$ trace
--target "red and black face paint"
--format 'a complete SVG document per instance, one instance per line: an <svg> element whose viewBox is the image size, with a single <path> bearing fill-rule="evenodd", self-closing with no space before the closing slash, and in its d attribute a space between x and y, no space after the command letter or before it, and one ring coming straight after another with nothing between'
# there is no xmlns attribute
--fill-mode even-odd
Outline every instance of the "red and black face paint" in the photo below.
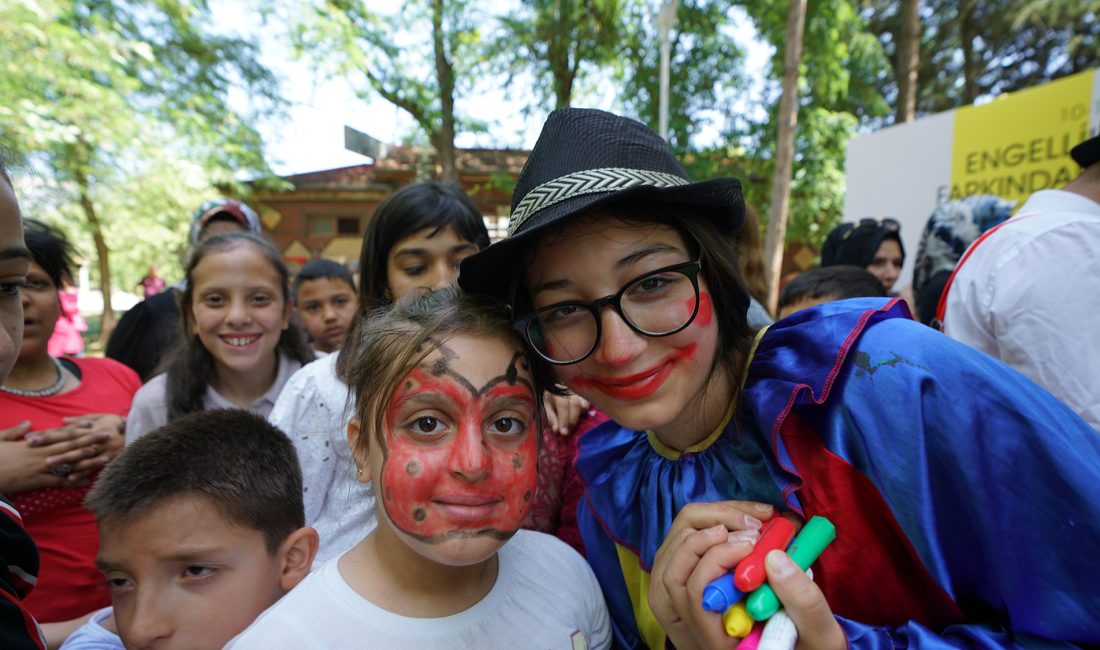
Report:
<svg viewBox="0 0 1100 650"><path fill-rule="evenodd" d="M445 345L439 345L437 359L413 369L402 381L386 410L380 495L390 521L403 532L428 542L486 534L505 539L516 533L528 512L536 490L538 437L535 428L535 396L526 359L518 351L501 373L477 388L461 372L464 361Z"/></svg>

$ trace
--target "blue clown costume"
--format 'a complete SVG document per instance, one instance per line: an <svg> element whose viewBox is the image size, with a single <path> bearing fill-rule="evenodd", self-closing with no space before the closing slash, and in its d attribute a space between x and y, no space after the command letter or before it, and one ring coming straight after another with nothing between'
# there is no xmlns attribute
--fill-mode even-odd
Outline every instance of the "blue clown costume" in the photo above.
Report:
<svg viewBox="0 0 1100 650"><path fill-rule="evenodd" d="M724 424L703 442L681 453L663 446L652 433L633 431L610 422L582 436L576 468L586 487L578 515L588 558L605 592L619 647L663 648L667 640L646 604L653 558L679 510L689 503L736 499L763 501L807 517L821 514L835 523L838 537L814 565L814 575L853 648L1051 646L1100 643L1100 502L1093 489L1100 484L1100 437L1067 407L1019 373L916 322L898 300L854 299L809 308L776 323L757 339L737 411L731 407Z"/></svg>

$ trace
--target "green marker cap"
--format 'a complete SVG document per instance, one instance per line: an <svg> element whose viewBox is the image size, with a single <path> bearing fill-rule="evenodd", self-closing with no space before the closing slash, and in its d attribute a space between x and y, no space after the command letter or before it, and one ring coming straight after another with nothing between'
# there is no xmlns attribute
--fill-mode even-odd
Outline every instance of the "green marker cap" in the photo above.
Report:
<svg viewBox="0 0 1100 650"><path fill-rule="evenodd" d="M836 539L835 526L824 517L814 516L806 524L788 547L787 552L793 561L804 571L810 567L828 545ZM766 583L749 595L745 603L746 611L753 620L762 621L771 617L780 607L779 601L770 585Z"/></svg>

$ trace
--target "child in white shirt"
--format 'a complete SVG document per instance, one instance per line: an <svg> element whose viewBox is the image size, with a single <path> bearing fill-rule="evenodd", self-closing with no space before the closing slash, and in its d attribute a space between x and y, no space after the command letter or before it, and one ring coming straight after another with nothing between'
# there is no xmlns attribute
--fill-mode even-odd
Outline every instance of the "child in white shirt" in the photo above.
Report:
<svg viewBox="0 0 1100 650"><path fill-rule="evenodd" d="M373 481L377 500L377 527L353 548L306 579L228 646L234 648L324 648L361 646L449 650L458 647L606 648L611 644L607 612L598 584L584 560L567 545L548 535L519 529L532 503L537 481L539 387L505 310L497 304L447 289L430 294L416 293L399 300L391 309L361 320L344 349L343 376L357 397L356 415L347 430L361 482Z"/></svg>

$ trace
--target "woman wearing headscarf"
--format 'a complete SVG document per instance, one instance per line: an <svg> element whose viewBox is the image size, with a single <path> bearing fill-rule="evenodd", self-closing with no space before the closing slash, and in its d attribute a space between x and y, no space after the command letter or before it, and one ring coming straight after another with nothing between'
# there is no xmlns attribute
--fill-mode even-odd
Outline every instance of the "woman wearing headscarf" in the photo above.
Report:
<svg viewBox="0 0 1100 650"><path fill-rule="evenodd" d="M927 325L932 325L935 318L938 304L948 280L966 249L983 233L1008 219L1017 203L991 195L975 195L946 202L936 207L929 219L922 233L915 262L913 283L914 301L920 321Z"/></svg>
<svg viewBox="0 0 1100 650"><path fill-rule="evenodd" d="M856 223L845 223L838 226L828 235L821 253L821 266L853 266L864 268L878 278L889 294L897 279L904 262L905 254L900 237L900 224L893 218L865 218Z"/></svg>

